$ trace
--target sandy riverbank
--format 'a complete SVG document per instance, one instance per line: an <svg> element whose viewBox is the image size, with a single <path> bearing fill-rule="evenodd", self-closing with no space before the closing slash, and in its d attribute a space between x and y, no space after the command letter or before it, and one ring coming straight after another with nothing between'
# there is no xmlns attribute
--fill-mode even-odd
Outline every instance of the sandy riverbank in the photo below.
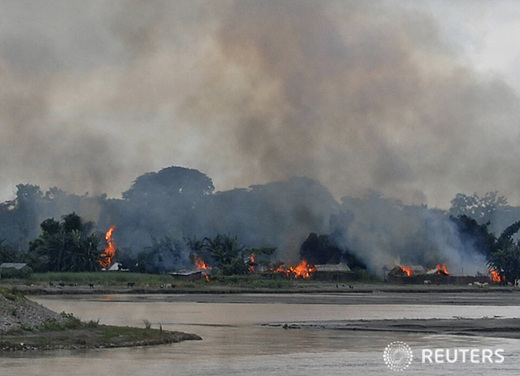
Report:
<svg viewBox="0 0 520 376"><path fill-rule="evenodd" d="M414 319L370 320L329 321L311 322L289 323L272 323L264 324L264 326L279 327L285 329L322 329L356 331L396 332L405 333L419 333L453 335L464 335L509 338L514 339L520 339L520 318L485 318L477 319L456 318L452 319Z"/></svg>
<svg viewBox="0 0 520 376"><path fill-rule="evenodd" d="M288 292L266 293L257 291L253 293L190 293L170 294L159 298L166 301L176 301L210 303L257 303L274 304L278 303L311 304L327 304L350 305L378 304L435 305L458 305L499 306L520 306L520 291L487 291L483 292L453 291L448 290L423 292L384 290L373 290L375 291L341 292Z"/></svg>

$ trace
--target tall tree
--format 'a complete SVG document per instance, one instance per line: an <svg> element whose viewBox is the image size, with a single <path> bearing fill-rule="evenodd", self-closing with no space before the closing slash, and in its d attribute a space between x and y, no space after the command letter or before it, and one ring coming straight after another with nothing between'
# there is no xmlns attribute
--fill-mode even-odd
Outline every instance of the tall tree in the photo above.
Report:
<svg viewBox="0 0 520 376"><path fill-rule="evenodd" d="M451 206L449 210L449 214L454 217L465 215L475 220L480 224L485 224L492 221L495 213L498 209L507 205L507 200L504 196L500 196L497 191L488 192L482 197L475 193L470 196L459 192L451 202Z"/></svg>
<svg viewBox="0 0 520 376"><path fill-rule="evenodd" d="M152 200L157 199L162 200L166 197L174 197L179 196L188 197L192 199L202 196L212 194L214 187L212 180L204 174L194 169L172 166L161 170L158 172L150 172L140 176L136 179L130 189L123 193L123 198L129 200Z"/></svg>
<svg viewBox="0 0 520 376"><path fill-rule="evenodd" d="M144 248L144 249L138 256L140 266L139 271L149 273L163 274L172 270L186 266L187 262L187 246L181 241L169 236L166 236L160 239L152 238L152 245Z"/></svg>
<svg viewBox="0 0 520 376"><path fill-rule="evenodd" d="M460 238L462 243L471 247L476 251L488 257L496 250L497 244L497 239L494 234L489 231L488 224L480 224L472 218L466 215L462 215L456 218L450 217L457 227Z"/></svg>
<svg viewBox="0 0 520 376"><path fill-rule="evenodd" d="M504 283L509 282L513 283L516 279L520 278L520 245L517 243L507 242L507 244L503 244L501 248L494 252L491 256L488 262L488 266L499 274L502 282Z"/></svg>
<svg viewBox="0 0 520 376"><path fill-rule="evenodd" d="M310 233L307 239L302 244L300 248L300 257L312 264L338 264L342 258L342 253L341 249L331 242L328 235L318 235L315 233Z"/></svg>
<svg viewBox="0 0 520 376"><path fill-rule="evenodd" d="M32 263L31 267L35 270L40 271L95 271L100 269L101 267L98 261L101 253L99 248L100 238L97 234L90 232L93 226L91 222L84 223L77 214L72 213L62 217L62 221L60 222L53 219L46 219L40 225L42 233L38 238L30 243L28 260Z"/></svg>
<svg viewBox="0 0 520 376"><path fill-rule="evenodd" d="M513 282L520 277L520 241L515 242L512 236L520 230L520 221L517 221L506 228L496 241L495 250L491 255L488 262L489 268L495 271L500 275L502 282Z"/></svg>

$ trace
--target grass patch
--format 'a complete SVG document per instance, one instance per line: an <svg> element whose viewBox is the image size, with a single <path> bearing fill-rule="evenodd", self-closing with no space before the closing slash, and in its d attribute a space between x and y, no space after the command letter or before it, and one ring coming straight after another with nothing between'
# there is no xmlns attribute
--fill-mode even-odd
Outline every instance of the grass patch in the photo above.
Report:
<svg viewBox="0 0 520 376"><path fill-rule="evenodd" d="M47 273L32 273L26 280L3 280L2 283L13 283L17 282L22 283L36 284L43 283L55 283L62 282L66 284L70 284L87 285L91 283L103 286L112 286L132 283L144 285L145 284L152 286L158 286L170 283L174 280L168 275L159 275L138 273L122 272L49 272Z"/></svg>
<svg viewBox="0 0 520 376"><path fill-rule="evenodd" d="M64 330L49 330L38 332L35 331L5 335L0 338L0 350L4 352L22 350L79 349L124 347L156 345L179 342L185 340L202 340L198 335L179 332L173 332L156 329L149 329L103 325L92 325L83 323L79 328Z"/></svg>
<svg viewBox="0 0 520 376"><path fill-rule="evenodd" d="M99 319L95 321L94 320L90 320L90 321L86 323L86 328L97 328L99 325Z"/></svg>
<svg viewBox="0 0 520 376"><path fill-rule="evenodd" d="M111 291L125 291L144 292L152 290L169 292L180 291L188 291L215 292L222 290L235 292L243 289L248 291L263 290L281 291L306 289L310 291L322 288L336 288L338 284L352 284L359 283L382 284L381 279L371 275L365 270L352 270L355 276L353 281L344 282L328 281L320 281L312 279L289 279L284 276L270 273L264 273L226 276L221 274L211 275L209 283L205 280L191 281L180 280L169 275L163 275L123 272L96 272L86 273L62 272L34 273L27 279L22 281L10 280L0 280L0 284L3 283L17 286L27 294L33 293L37 290L24 287L24 285L48 288L52 286L70 291L75 291L69 286L78 286L84 290L90 290L89 285L91 285L93 293L100 290Z"/></svg>
<svg viewBox="0 0 520 376"><path fill-rule="evenodd" d="M0 352L23 350L75 349L124 347L154 345L178 342L185 340L201 340L199 336L189 333L165 331L161 328L152 330L150 321L144 320L146 328L125 327L99 324L99 320L95 321L83 322L71 314L61 313L66 320L62 321L55 320L46 322L39 328L23 327L18 331L2 334L0 338Z"/></svg>
<svg viewBox="0 0 520 376"><path fill-rule="evenodd" d="M0 286L0 295L7 299L8 300L15 302L20 302L25 300L26 299L22 294L18 292L14 289L10 289L2 288ZM14 317L17 314L13 314Z"/></svg>
<svg viewBox="0 0 520 376"><path fill-rule="evenodd" d="M310 282L307 280L290 280L281 275L272 275L268 277L260 275L232 275L230 276L218 275L211 278L211 283L227 286L250 288L262 288L273 289L288 288L292 287L296 284L304 284Z"/></svg>

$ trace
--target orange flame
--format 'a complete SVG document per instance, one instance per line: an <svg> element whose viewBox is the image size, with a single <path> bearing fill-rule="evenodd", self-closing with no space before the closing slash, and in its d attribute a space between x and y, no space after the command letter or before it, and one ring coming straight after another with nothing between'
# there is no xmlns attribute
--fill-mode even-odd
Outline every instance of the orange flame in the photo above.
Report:
<svg viewBox="0 0 520 376"><path fill-rule="evenodd" d="M99 262L102 267L106 270L108 270L112 264L114 258L116 253L115 243L112 239L112 234L116 226L112 226L107 232L105 236L108 245L107 246L104 251L100 256Z"/></svg>
<svg viewBox="0 0 520 376"><path fill-rule="evenodd" d="M250 264L248 268L249 272L252 273L255 271L255 256L253 252L250 256Z"/></svg>
<svg viewBox="0 0 520 376"><path fill-rule="evenodd" d="M438 263L435 268L436 268L436 269L441 271L447 275L449 275L450 274L448 270L447 271L446 263L443 263L441 267Z"/></svg>
<svg viewBox="0 0 520 376"><path fill-rule="evenodd" d="M306 260L302 260L297 266L292 266L286 269L282 264L277 269L272 268L271 271L278 273L283 273L288 279L292 275L297 278L307 279L311 277L311 273L316 271L316 266L309 264Z"/></svg>
<svg viewBox="0 0 520 376"><path fill-rule="evenodd" d="M407 266L399 266L399 268L402 272L407 273L405 274L409 277L412 275L413 271L411 267Z"/></svg>
<svg viewBox="0 0 520 376"><path fill-rule="evenodd" d="M197 268L197 270L209 270L212 268L206 264L198 255L194 254L194 261L195 265Z"/></svg>
<svg viewBox="0 0 520 376"><path fill-rule="evenodd" d="M202 274L207 282L210 282L210 276L205 272L204 271L210 270L212 269L211 266L207 265L201 257L195 254L193 256L194 263L198 271L199 270L203 270Z"/></svg>
<svg viewBox="0 0 520 376"><path fill-rule="evenodd" d="M306 260L302 260L300 264L293 268L290 268L292 273L294 273L295 278L303 278L305 279L310 278L310 273L316 271L316 268L312 265L308 264Z"/></svg>
<svg viewBox="0 0 520 376"><path fill-rule="evenodd" d="M494 269L490 269L490 278L492 282L502 282L502 278L500 274L495 270Z"/></svg>
<svg viewBox="0 0 520 376"><path fill-rule="evenodd" d="M272 267L271 270L272 271L275 273L277 273L284 274L286 278L290 278L290 269L285 269L283 264L276 268Z"/></svg>

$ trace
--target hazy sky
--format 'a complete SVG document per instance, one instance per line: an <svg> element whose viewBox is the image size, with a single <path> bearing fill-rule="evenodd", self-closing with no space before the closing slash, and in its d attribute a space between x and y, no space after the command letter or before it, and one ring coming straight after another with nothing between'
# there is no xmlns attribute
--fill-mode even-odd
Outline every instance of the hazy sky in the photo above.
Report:
<svg viewBox="0 0 520 376"><path fill-rule="evenodd" d="M371 189L407 202L446 207L456 194L499 190L514 205L520 204L520 76L513 70L520 65L520 24L517 20L519 1L268 1L142 1L0 0L0 128L1 132L0 200L12 198L17 183L37 183L44 189L55 185L69 192L119 196L138 175L173 165L195 168L213 178L217 191L296 176L306 176L320 180L336 196L361 195Z"/></svg>

